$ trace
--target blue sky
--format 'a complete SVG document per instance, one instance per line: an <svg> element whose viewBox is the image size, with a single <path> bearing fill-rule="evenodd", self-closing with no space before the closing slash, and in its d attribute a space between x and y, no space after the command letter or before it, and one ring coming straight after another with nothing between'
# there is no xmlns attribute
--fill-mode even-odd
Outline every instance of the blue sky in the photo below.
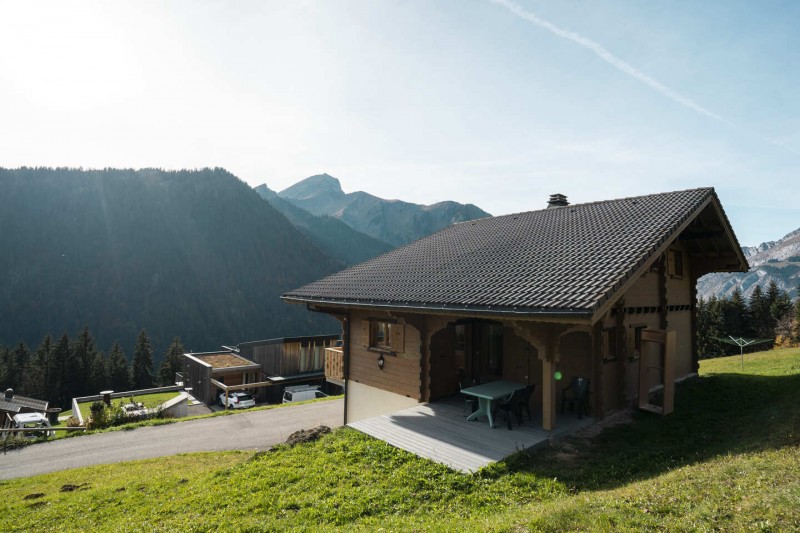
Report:
<svg viewBox="0 0 800 533"><path fill-rule="evenodd" d="M340 178L345 191L365 190L376 195L427 204L447 199L476 204L494 215L543 208L549 193L565 193L573 203L703 186L715 186L742 245L776 239L800 226L797 190L800 161L800 2L588 2L508 0L145 2L0 2L0 166L164 167L171 168L225 167L252 185L264 183L278 191L310 175L326 172Z"/></svg>

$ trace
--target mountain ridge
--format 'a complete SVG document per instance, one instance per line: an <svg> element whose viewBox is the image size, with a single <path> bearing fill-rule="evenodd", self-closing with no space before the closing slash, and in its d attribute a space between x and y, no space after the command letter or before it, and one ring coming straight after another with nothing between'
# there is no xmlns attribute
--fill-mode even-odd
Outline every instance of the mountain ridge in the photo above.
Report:
<svg viewBox="0 0 800 533"><path fill-rule="evenodd" d="M446 227L453 223L492 216L473 204L461 204L450 200L427 205L416 204L395 199L387 200L363 191L344 193L339 179L325 173L309 177L277 193L279 197L317 216L330 216L338 219L357 231L394 246L400 246L428 235Z"/></svg>
<svg viewBox="0 0 800 533"><path fill-rule="evenodd" d="M792 299L798 297L798 285L800 285L800 227L775 241L767 241L755 246L743 246L742 250L751 268L745 273L714 273L704 276L698 280L697 289L698 298L702 297L707 300L712 296L730 298L738 288L745 298L749 298L757 284L764 288L774 280L780 289L787 292Z"/></svg>

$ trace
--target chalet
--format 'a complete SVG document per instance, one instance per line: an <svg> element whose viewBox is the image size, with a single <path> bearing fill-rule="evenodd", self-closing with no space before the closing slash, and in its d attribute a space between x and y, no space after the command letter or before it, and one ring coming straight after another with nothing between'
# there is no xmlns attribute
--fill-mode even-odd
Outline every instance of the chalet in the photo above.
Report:
<svg viewBox="0 0 800 533"><path fill-rule="evenodd" d="M535 385L531 403L534 413L541 413L541 427L548 431L557 428L562 392L576 376L589 379L589 409L594 418L633 404L667 414L671 407L674 382L698 372L695 307L697 278L711 272L747 271L748 265L713 187L572 205L561 195L552 195L547 209L458 223L418 241L284 294L285 302L307 305L310 310L330 314L342 323L343 347L328 351L326 367L346 384L345 423L350 423L456 395L464 382L503 380Z"/></svg>

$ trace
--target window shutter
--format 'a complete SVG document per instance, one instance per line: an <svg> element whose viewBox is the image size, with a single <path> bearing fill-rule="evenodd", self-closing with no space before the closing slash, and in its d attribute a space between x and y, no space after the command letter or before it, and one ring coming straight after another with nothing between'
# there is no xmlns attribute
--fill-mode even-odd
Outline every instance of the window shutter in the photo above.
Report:
<svg viewBox="0 0 800 533"><path fill-rule="evenodd" d="M370 339L370 321L365 319L361 321L360 336L360 341L359 339L360 345L365 347L369 347Z"/></svg>
<svg viewBox="0 0 800 533"><path fill-rule="evenodd" d="M405 329L403 324L393 323L391 326L391 347L392 351L400 353L404 351L404 337Z"/></svg>

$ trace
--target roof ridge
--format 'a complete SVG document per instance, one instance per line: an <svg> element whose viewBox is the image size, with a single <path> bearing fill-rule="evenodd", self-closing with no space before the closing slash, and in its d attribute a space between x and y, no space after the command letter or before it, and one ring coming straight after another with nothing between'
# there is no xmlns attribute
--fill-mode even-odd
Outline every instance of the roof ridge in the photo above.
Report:
<svg viewBox="0 0 800 533"><path fill-rule="evenodd" d="M713 185L707 187L700 187L671 191L618 198L592 201L562 206L545 207L540 209L536 209L480 218L471 220L457 222L451 225L457 225L491 219L495 220L510 217L546 211L553 211L563 209L572 209L580 207L591 206L614 202L622 202L628 200L632 200L652 197L692 192L701 191L705 191L708 193L715 193Z"/></svg>

